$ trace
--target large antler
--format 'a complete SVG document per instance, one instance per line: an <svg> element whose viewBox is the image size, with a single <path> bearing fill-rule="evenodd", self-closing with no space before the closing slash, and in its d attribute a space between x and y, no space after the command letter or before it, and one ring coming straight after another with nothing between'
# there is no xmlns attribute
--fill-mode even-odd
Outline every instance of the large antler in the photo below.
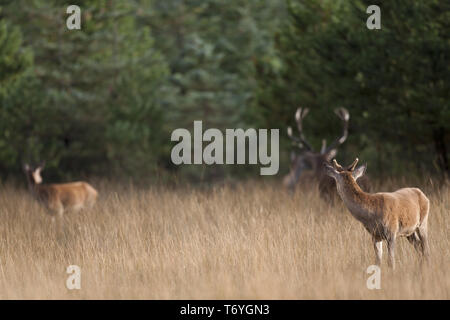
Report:
<svg viewBox="0 0 450 320"><path fill-rule="evenodd" d="M293 135L292 128L288 127L287 131L288 135L294 142L298 143L300 147L304 147L309 150L312 150L311 146L306 140L303 134L302 125L302 121L309 111L309 109L299 107L296 112L295 117L297 123L297 127L299 132L299 137L294 137Z"/></svg>
<svg viewBox="0 0 450 320"><path fill-rule="evenodd" d="M348 125L350 116L348 111L347 110L347 109L341 107L334 110L334 111L338 117L342 120L343 126L343 131L341 136L332 143L326 148L325 153L327 153L331 151L331 150L344 143L348 136Z"/></svg>

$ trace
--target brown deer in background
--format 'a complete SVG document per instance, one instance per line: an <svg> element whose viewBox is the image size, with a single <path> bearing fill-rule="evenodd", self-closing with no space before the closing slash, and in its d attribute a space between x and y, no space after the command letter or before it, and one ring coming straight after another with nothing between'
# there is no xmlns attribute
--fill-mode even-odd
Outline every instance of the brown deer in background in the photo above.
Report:
<svg viewBox="0 0 450 320"><path fill-rule="evenodd" d="M313 150L310 143L306 139L303 133L303 127L302 122L310 110L306 108L298 108L296 112L295 117L299 134L298 137L294 137L291 126L287 128L288 135L295 145L302 151L298 154L292 151L291 156L291 165L289 174L285 176L283 182L286 187L292 191L294 190L297 184L305 184L310 185L312 182L318 184L320 195L327 200L333 200L336 194L335 181L324 172L324 164L330 164L330 161L336 156L338 147L345 142L348 136L349 112L344 108L338 108L334 111L341 120L343 128L341 135L328 146L327 146L325 138L322 142L322 146L319 152ZM364 190L368 190L368 179L364 178L357 181Z"/></svg>
<svg viewBox="0 0 450 320"><path fill-rule="evenodd" d="M429 208L429 200L421 190L417 188L403 188L393 192L365 193L359 186L356 181L364 175L366 168L366 164L357 168L358 158L357 158L349 167L345 168L341 167L334 159L333 166L325 164L327 174L335 180L337 185L337 191L350 212L357 220L361 222L367 231L371 234L376 255L376 264L380 266L382 255L382 240L386 241L389 255L388 264L395 269L394 255L396 238L402 236L406 236L410 243L421 253L423 258L428 258L429 253L427 227Z"/></svg>
<svg viewBox="0 0 450 320"><path fill-rule="evenodd" d="M24 170L27 178L29 189L32 195L46 208L48 213L52 216L52 221L54 222L56 216L61 223L62 221L63 213L68 210L77 211L86 207L90 208L95 204L98 194L94 188L86 182L76 182L56 184L42 184L41 172L44 167L44 163L42 163L35 168L31 168L28 164L24 164Z"/></svg>

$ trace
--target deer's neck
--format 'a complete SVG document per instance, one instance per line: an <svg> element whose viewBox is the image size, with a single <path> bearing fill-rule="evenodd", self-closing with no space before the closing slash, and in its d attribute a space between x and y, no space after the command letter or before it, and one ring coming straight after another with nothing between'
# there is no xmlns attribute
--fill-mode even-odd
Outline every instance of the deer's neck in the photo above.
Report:
<svg viewBox="0 0 450 320"><path fill-rule="evenodd" d="M43 190L44 188L42 184L38 184L33 181L29 181L28 185L31 195L39 200L42 196Z"/></svg>
<svg viewBox="0 0 450 320"><path fill-rule="evenodd" d="M29 176L31 175L27 175L27 178L28 188L31 193L34 194L35 190L35 184L32 177Z"/></svg>
<svg viewBox="0 0 450 320"><path fill-rule="evenodd" d="M33 197L38 197L38 192L39 194L38 187L36 184L29 184L29 188L30 192Z"/></svg>
<svg viewBox="0 0 450 320"><path fill-rule="evenodd" d="M337 183L337 190L342 199L352 215L358 220L364 224L369 223L372 217L373 212L371 204L371 195L363 191L355 181L350 181L346 183Z"/></svg>

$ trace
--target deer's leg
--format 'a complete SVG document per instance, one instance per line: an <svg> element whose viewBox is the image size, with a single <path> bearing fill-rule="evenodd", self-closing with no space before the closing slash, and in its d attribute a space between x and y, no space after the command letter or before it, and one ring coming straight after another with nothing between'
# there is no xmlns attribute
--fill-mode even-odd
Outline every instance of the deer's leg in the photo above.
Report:
<svg viewBox="0 0 450 320"><path fill-rule="evenodd" d="M91 198L91 200L90 198L87 204L87 208L89 209L92 209L94 207L95 203L95 198Z"/></svg>
<svg viewBox="0 0 450 320"><path fill-rule="evenodd" d="M427 226L426 224L422 224L418 229L418 236L420 240L420 244L422 256L427 260L429 259L429 246L428 241Z"/></svg>
<svg viewBox="0 0 450 320"><path fill-rule="evenodd" d="M56 230L57 234L61 234L62 233L63 221L63 216L64 208L62 204L60 203L58 203L54 205L54 209L53 210L55 214L56 215L52 216L52 221L56 221Z"/></svg>
<svg viewBox="0 0 450 320"><path fill-rule="evenodd" d="M374 238L373 241L374 248L376 256L376 260L375 264L379 266L381 266L382 256L382 249L383 251L382 245L382 241Z"/></svg>
<svg viewBox="0 0 450 320"><path fill-rule="evenodd" d="M428 223L429 205L429 201L424 195L422 198L421 212L422 217L423 215L423 219L417 231L421 246L422 256L426 261L429 261L429 254L428 233Z"/></svg>
<svg viewBox="0 0 450 320"><path fill-rule="evenodd" d="M57 207L53 202L50 202L45 205L46 209L46 212L50 215L51 219L51 222L52 226L55 226L56 222L57 210L58 212Z"/></svg>
<svg viewBox="0 0 450 320"><path fill-rule="evenodd" d="M389 257L388 264L392 269L395 269L395 236L393 236L388 239L387 240L387 244Z"/></svg>
<svg viewBox="0 0 450 320"><path fill-rule="evenodd" d="M416 251L420 253L421 251L421 242L419 238L418 233L416 230L414 233L409 236L407 236L407 240L413 245Z"/></svg>

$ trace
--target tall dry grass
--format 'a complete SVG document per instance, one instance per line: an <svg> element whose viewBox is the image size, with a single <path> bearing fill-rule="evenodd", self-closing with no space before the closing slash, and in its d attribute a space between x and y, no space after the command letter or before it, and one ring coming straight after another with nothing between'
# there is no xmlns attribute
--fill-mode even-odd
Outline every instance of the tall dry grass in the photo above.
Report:
<svg viewBox="0 0 450 320"><path fill-rule="evenodd" d="M427 267L421 267L418 256L406 239L400 240L397 249L397 270L392 272L386 267L386 255L383 260L381 290L368 290L366 268L374 262L374 253L369 235L340 202L333 206L322 203L313 186L291 196L277 184L245 183L236 187L219 187L201 191L181 187L174 190L158 187L145 190L98 182L100 200L93 210L65 216L64 236L56 237L50 219L25 190L8 185L0 187L0 298L5 299L352 299L448 299L450 295L450 187L425 189L431 200L430 227L431 264ZM67 277L66 270L68 265L79 265L82 272L81 290L68 290L65 285ZM379 189L392 190L400 186L401 182L392 181Z"/></svg>

